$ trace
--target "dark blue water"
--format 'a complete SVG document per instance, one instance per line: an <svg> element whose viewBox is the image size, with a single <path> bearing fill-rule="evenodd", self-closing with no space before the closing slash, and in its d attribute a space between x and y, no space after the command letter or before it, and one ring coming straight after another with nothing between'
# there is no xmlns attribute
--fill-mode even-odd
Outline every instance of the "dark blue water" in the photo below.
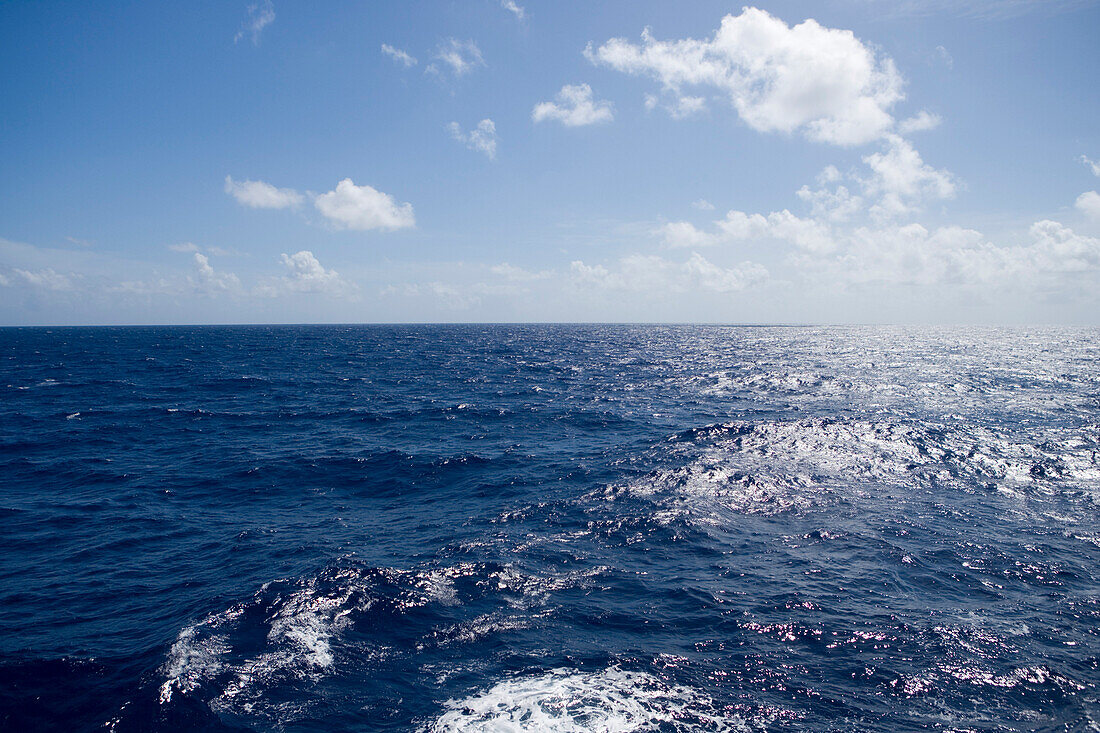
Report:
<svg viewBox="0 0 1100 733"><path fill-rule="evenodd" d="M1097 330L507 326L327 327L0 329L0 729L16 731L437 730L1097 730L1100 719L1100 336Z"/></svg>

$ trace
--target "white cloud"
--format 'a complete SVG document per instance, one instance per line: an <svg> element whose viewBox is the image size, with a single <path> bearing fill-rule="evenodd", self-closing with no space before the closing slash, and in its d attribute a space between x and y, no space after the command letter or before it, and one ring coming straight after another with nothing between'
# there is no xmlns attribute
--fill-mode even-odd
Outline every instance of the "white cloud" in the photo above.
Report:
<svg viewBox="0 0 1100 733"><path fill-rule="evenodd" d="M1092 160L1083 154L1080 158L1081 162L1088 166L1094 176L1100 176L1100 161L1096 161Z"/></svg>
<svg viewBox="0 0 1100 733"><path fill-rule="evenodd" d="M417 59L409 54L405 51L383 43L381 46L381 51L392 58L396 62L401 64L406 68L410 68L418 63Z"/></svg>
<svg viewBox="0 0 1100 733"><path fill-rule="evenodd" d="M873 175L861 181L865 195L881 198L871 209L872 215L881 218L889 218L908 214L918 210L925 200L939 200L952 198L955 194L956 186L953 176L947 171L936 169L924 163L919 154L909 142L895 135L888 135L886 142L886 150L862 157L863 162L871 168Z"/></svg>
<svg viewBox="0 0 1100 733"><path fill-rule="evenodd" d="M898 130L903 134L909 134L914 132L930 130L934 129L942 123L942 119L939 115L923 110L916 115L901 121L898 125Z"/></svg>
<svg viewBox="0 0 1100 733"><path fill-rule="evenodd" d="M546 120L557 120L570 127L582 126L611 121L613 117L613 108L611 102L594 100L592 88L588 84L564 85L555 98L556 102L541 102L532 109L532 120L537 123Z"/></svg>
<svg viewBox="0 0 1100 733"><path fill-rule="evenodd" d="M1029 260L1026 270L1045 272L1079 272L1100 270L1100 239L1077 234L1070 229L1057 222L1049 220L1042 220L1032 225L1030 231L1035 243L1026 250L1026 259Z"/></svg>
<svg viewBox="0 0 1100 733"><path fill-rule="evenodd" d="M958 285L1016 289L1049 285L1067 275L1100 272L1100 240L1079 235L1055 221L1043 220L1032 225L1029 232L1032 242L1023 246L1002 247L992 244L978 231L952 226L929 230L919 224L881 228L861 228L854 231L843 253L834 259L802 262L812 270L816 268L837 283L866 284L872 283L925 286Z"/></svg>
<svg viewBox="0 0 1100 733"><path fill-rule="evenodd" d="M522 21L525 17L525 9L517 4L514 0L500 0L501 7L514 14L517 19Z"/></svg>
<svg viewBox="0 0 1100 733"><path fill-rule="evenodd" d="M282 253L280 260L287 272L274 286L269 285L259 288L260 294L274 296L288 292L297 293L320 293L338 297L347 295L354 291L354 287L346 281L334 270L324 268L311 251L303 250L291 255Z"/></svg>
<svg viewBox="0 0 1100 733"><path fill-rule="evenodd" d="M553 274L548 271L533 272L520 267L514 266L507 263L501 263L490 268L490 272L495 275L511 281L520 282L548 279Z"/></svg>
<svg viewBox="0 0 1100 733"><path fill-rule="evenodd" d="M938 45L934 50L932 59L943 64L948 68L953 68L954 60L949 51L942 45Z"/></svg>
<svg viewBox="0 0 1100 733"><path fill-rule="evenodd" d="M722 293L741 291L764 281L769 274L762 265L746 262L734 268L723 268L713 264L697 253L693 253L690 259L680 267L691 283L695 283L704 290Z"/></svg>
<svg viewBox="0 0 1100 733"><path fill-rule="evenodd" d="M295 190L287 188L278 188L265 182L252 180L236 181L227 175L225 181L225 192L233 196L241 205L256 208L282 209L295 206L303 202L303 196Z"/></svg>
<svg viewBox="0 0 1100 733"><path fill-rule="evenodd" d="M672 292L676 293L698 290L721 293L740 291L764 281L768 275L767 270L758 264L745 262L733 268L723 268L712 263L695 252L686 262L676 263L654 255L633 254L620 259L614 271L602 265L588 265L579 260L571 262L570 272L575 285L602 290L644 292L657 296Z"/></svg>
<svg viewBox="0 0 1100 733"><path fill-rule="evenodd" d="M660 82L665 91L679 95L685 87L713 88L725 93L743 120L758 131L802 132L812 139L842 145L862 144L883 137L895 123L889 110L903 97L902 80L890 58L878 56L872 48L862 43L851 31L826 28L811 19L792 27L762 10L746 7L739 16L726 15L712 38L657 41L646 28L638 45L617 37L594 49L590 46L585 53L590 60L626 73L649 76Z"/></svg>
<svg viewBox="0 0 1100 733"><path fill-rule="evenodd" d="M695 115L706 110L706 101L704 97L696 96L681 96L675 102L675 104L667 107L670 115L676 119L681 119Z"/></svg>
<svg viewBox="0 0 1100 733"><path fill-rule="evenodd" d="M204 252L218 256L230 255L235 253L229 250L219 247L213 246L201 247L191 242L183 242L179 243L167 245L168 249L175 252L185 253Z"/></svg>
<svg viewBox="0 0 1100 733"><path fill-rule="evenodd" d="M469 149L481 152L491 159L495 159L497 144L496 128L494 122L488 118L479 122L477 127L465 133L457 122L452 122L448 125L448 129L454 139L465 144Z"/></svg>
<svg viewBox="0 0 1100 733"><path fill-rule="evenodd" d="M1095 191L1089 191L1080 195L1077 199L1075 203L1076 208L1093 220L1100 221L1100 195Z"/></svg>
<svg viewBox="0 0 1100 733"><path fill-rule="evenodd" d="M234 43L238 42L246 35L250 35L254 45L258 44L263 30L275 20L275 13L271 0L263 0L248 6L248 17L234 38Z"/></svg>
<svg viewBox="0 0 1100 733"><path fill-rule="evenodd" d="M58 273L52 268L47 268L34 271L16 268L12 271L26 283L35 287L56 291L66 291L74 289L72 281L68 276Z"/></svg>
<svg viewBox="0 0 1100 733"><path fill-rule="evenodd" d="M672 98L662 103L660 98L656 95L647 93L644 97L644 105L647 110L652 110L660 106L674 119L682 119L693 116L706 110L706 98L698 96L665 95Z"/></svg>
<svg viewBox="0 0 1100 733"><path fill-rule="evenodd" d="M480 50L473 40L460 41L452 37L437 47L434 58L450 68L455 77L465 76L478 66L486 66ZM431 64L427 70L438 74L440 68L435 64Z"/></svg>
<svg viewBox="0 0 1100 733"><path fill-rule="evenodd" d="M11 282L9 278L2 273L0 273L0 286L9 286Z"/></svg>
<svg viewBox="0 0 1100 733"><path fill-rule="evenodd" d="M194 252L194 260L196 271L196 278L193 282L197 288L208 292L239 291L241 286L239 279L235 274L217 272L211 265L207 256L198 252Z"/></svg>
<svg viewBox="0 0 1100 733"><path fill-rule="evenodd" d="M1029 227L1024 245L999 246L974 229L950 225L931 229L917 223L898 224L890 217L876 216L892 204L902 213L911 213L922 199L950 197L955 189L949 174L929 168L906 142L892 135L884 152L863 158L872 171L866 178L852 177L864 186L865 196L881 196L870 206L840 183L847 178L832 165L817 176L818 190L803 186L797 193L813 210L810 217L799 217L785 209L765 215L732 210L707 231L687 222L671 222L657 231L667 246L693 248L749 242L772 242L790 245L785 260L803 280L802 285L840 291L847 287L880 286L906 286L936 289L946 287L971 289L986 295L994 293L1054 293L1071 298L1096 291L1100 277L1100 239L1077 233L1056 221L1042 220ZM661 270L651 261L647 270L640 259L615 269L579 264L573 268L573 278L610 288L635 289L645 281L637 272ZM1088 192L1078 198L1078 209L1100 217L1100 193ZM711 271L698 262L691 266L700 274ZM861 223L851 223L861 212L870 216ZM709 287L699 278L696 287Z"/></svg>
<svg viewBox="0 0 1100 733"><path fill-rule="evenodd" d="M331 222L341 228L360 230L393 230L415 226L415 219L412 205L408 203L398 204L393 197L375 189L368 185L356 186L349 177L339 182L334 190L317 196L314 202L317 210Z"/></svg>
<svg viewBox="0 0 1100 733"><path fill-rule="evenodd" d="M852 194L846 186L839 185L830 190L823 186L817 189L811 189L805 185L797 191L797 196L811 206L811 213L814 218L825 219L834 222L844 222L849 220L863 208L864 202L861 196ZM819 181L826 182L825 176L820 176ZM837 169L830 167L833 172Z"/></svg>
<svg viewBox="0 0 1100 733"><path fill-rule="evenodd" d="M719 235L702 231L689 222L685 221L667 223L660 228L659 232L663 238L666 245L675 248L691 248L706 247L719 244L723 241Z"/></svg>
<svg viewBox="0 0 1100 733"><path fill-rule="evenodd" d="M691 206L697 210L706 211L714 210L715 206L707 200L703 199L699 199L699 200L692 202Z"/></svg>
<svg viewBox="0 0 1100 733"><path fill-rule="evenodd" d="M748 214L732 209L724 219L716 222L717 232L704 232L687 222L673 222L665 225L660 231L667 246L690 248L754 240L777 240L791 244L802 250L817 254L829 253L837 247L828 225L812 219L801 219L785 209L768 215Z"/></svg>

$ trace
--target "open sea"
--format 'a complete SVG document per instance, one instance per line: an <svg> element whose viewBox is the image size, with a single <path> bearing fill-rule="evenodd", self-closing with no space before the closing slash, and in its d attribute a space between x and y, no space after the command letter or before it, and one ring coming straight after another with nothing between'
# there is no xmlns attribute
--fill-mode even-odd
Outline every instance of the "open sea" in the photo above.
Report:
<svg viewBox="0 0 1100 733"><path fill-rule="evenodd" d="M789 328L563 326L301 326L0 329L0 729L7 731L1100 731L1100 331L1095 329Z"/></svg>

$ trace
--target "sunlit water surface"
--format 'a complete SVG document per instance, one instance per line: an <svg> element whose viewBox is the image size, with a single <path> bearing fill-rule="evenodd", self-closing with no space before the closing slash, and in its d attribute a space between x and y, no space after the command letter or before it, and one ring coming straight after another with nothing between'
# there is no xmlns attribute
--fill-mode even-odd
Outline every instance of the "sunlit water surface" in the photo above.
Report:
<svg viewBox="0 0 1100 733"><path fill-rule="evenodd" d="M7 730L221 731L702 730L1099 730L1100 708L1100 330L501 326L325 327L0 329L0 728Z"/></svg>

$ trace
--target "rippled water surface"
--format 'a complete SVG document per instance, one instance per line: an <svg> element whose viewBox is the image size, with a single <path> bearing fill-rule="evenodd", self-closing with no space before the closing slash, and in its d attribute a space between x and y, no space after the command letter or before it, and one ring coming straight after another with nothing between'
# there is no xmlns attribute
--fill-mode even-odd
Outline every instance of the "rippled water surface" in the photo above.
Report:
<svg viewBox="0 0 1100 733"><path fill-rule="evenodd" d="M0 728L7 730L222 731L702 730L709 731L1100 730L1100 331L1096 330L535 326L299 327L0 329Z"/></svg>

